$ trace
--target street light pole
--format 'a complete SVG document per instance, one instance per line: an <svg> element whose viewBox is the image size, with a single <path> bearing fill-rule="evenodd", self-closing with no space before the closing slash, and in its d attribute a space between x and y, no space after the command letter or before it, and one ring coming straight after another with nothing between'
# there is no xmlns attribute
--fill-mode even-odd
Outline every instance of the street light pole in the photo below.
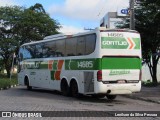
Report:
<svg viewBox="0 0 160 120"><path fill-rule="evenodd" d="M135 30L135 20L134 7L135 0L130 0L130 29Z"/></svg>

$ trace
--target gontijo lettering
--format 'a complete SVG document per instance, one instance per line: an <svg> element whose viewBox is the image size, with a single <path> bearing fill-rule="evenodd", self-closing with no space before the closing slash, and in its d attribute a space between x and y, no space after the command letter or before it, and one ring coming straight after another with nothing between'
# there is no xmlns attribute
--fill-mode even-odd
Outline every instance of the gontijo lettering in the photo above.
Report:
<svg viewBox="0 0 160 120"><path fill-rule="evenodd" d="M125 41L103 41L102 44L105 45L119 45L122 46L127 45L129 44Z"/></svg>
<svg viewBox="0 0 160 120"><path fill-rule="evenodd" d="M139 38L134 38L126 37L128 38L120 37L101 37L101 45L102 43L101 48L104 49L140 49L140 42Z"/></svg>

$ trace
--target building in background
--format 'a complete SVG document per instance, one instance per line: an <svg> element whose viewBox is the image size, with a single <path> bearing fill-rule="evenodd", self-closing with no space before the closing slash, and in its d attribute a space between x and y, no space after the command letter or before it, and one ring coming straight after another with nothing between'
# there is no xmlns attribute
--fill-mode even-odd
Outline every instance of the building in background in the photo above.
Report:
<svg viewBox="0 0 160 120"><path fill-rule="evenodd" d="M116 11L118 12L109 12L101 19L100 24L101 27L114 28L116 28L116 24L119 24L123 23L123 19L124 19L130 16L128 16L129 11L128 8L120 8Z"/></svg>

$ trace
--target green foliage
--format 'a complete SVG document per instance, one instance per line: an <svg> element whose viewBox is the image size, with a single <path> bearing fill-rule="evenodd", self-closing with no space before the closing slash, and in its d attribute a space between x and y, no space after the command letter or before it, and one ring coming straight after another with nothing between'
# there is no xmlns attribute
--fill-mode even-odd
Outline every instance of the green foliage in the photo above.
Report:
<svg viewBox="0 0 160 120"><path fill-rule="evenodd" d="M160 56L156 53L159 53L160 51L160 35L158 34L160 31L160 21L159 23L160 15L160 2L157 0L142 0L140 6L135 10L136 26L136 30L138 30L140 32L142 40L142 44L143 56L144 61L148 64L153 81L154 84L157 84L157 64L159 60Z"/></svg>
<svg viewBox="0 0 160 120"><path fill-rule="evenodd" d="M0 79L0 88L6 89L6 88L10 86L10 82L11 81L2 79L1 81Z"/></svg>
<svg viewBox="0 0 160 120"><path fill-rule="evenodd" d="M16 75L17 76L15 73L10 81L9 77L8 79L5 74L0 74L0 88L6 89L6 88L11 86L12 85L17 85L18 83Z"/></svg>
<svg viewBox="0 0 160 120"><path fill-rule="evenodd" d="M24 12L21 15L21 17L16 24L14 28L14 31L18 31L18 35L17 39L19 39L20 43L21 44L32 41L42 40L45 36L56 34L59 32L57 31L60 27L60 24L55 20L49 17L50 16L46 13L41 4L34 4L36 5L29 7L31 8L25 9L24 8Z"/></svg>
<svg viewBox="0 0 160 120"><path fill-rule="evenodd" d="M16 55L18 54L19 46L27 42L40 40L44 38L46 36L56 34L58 33L58 29L60 28L60 24L55 20L49 17L49 16L45 11L42 5L40 4L34 4L36 5L29 7L31 8L26 8L18 6L10 6L0 7L0 56L2 56L4 66L7 71L7 75L8 77L10 76L11 64L13 53L16 53Z"/></svg>
<svg viewBox="0 0 160 120"><path fill-rule="evenodd" d="M142 84L142 86L149 87L155 87L159 84L155 84L154 82L151 82L151 80L146 80L148 81L143 81Z"/></svg>
<svg viewBox="0 0 160 120"><path fill-rule="evenodd" d="M11 62L12 56L18 44L18 43L15 38L16 34L15 35L15 31L13 31L13 29L18 18L22 10L22 8L15 6L13 7L0 7L0 56L2 56L3 63L6 70L7 70L8 76L9 77L10 70L11 66Z"/></svg>
<svg viewBox="0 0 160 120"><path fill-rule="evenodd" d="M152 78L154 84L157 84L157 64L159 60L160 56L160 55L157 54L160 53L160 21L159 23L160 17L160 0L141 0L141 2L138 7L135 7L135 27L137 31L141 34L142 44L142 53L144 62L148 65ZM124 28L129 27L129 23L131 21L128 19L126 19L125 24L122 25L117 27Z"/></svg>
<svg viewBox="0 0 160 120"><path fill-rule="evenodd" d="M4 65L2 59L0 57L0 74L4 69Z"/></svg>

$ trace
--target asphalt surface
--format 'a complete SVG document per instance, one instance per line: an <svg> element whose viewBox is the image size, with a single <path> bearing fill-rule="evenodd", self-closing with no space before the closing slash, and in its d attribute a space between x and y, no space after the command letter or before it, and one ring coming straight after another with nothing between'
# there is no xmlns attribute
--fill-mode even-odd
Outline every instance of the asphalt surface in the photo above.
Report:
<svg viewBox="0 0 160 120"><path fill-rule="evenodd" d="M145 101L152 102L159 104L160 104L160 84L159 86L153 87L146 87L142 86L142 88L140 92L139 93L135 93L130 95L125 95L125 96L133 99L137 99Z"/></svg>
<svg viewBox="0 0 160 120"><path fill-rule="evenodd" d="M142 88L142 92L134 94L130 97L126 96L119 96L115 99L117 100L110 101L105 98L101 99L93 99L92 97L88 96L83 96L82 98L78 99L72 97L68 97L62 96L60 92L47 90L40 89L36 88L31 91L26 90L26 87L20 86L16 86L18 87L11 88L7 90L1 90L0 93L0 111L21 111L19 112L26 111L32 112L43 111L49 111L53 112L52 115L55 114L59 117L32 118L21 118L17 117L11 118L0 118L0 120L3 119L13 119L17 120L26 119L35 119L39 120L44 119L68 119L66 120L73 119L83 119L91 120L89 119L95 120L100 119L129 120L127 119L141 120L145 119L146 120L160 120L160 118L158 117L140 117L140 114L135 117L105 117L103 116L103 112L100 113L100 111L104 111L106 115L107 114L113 114L111 115L121 112L125 112L129 111L129 113L134 112L146 112L150 111L154 113L156 113L160 111L160 104L156 102L145 100L137 99L143 97L149 99L147 98L152 98L156 95L157 99L159 96L158 92L159 88L158 87L154 88L151 89L154 91L148 90L151 88ZM72 116L74 112L78 112L78 116ZM154 92L157 91L156 94L152 94L150 94ZM66 114L67 117L61 117ZM73 111L69 113L65 112L68 111ZM55 111L60 111L56 114ZM90 117L84 117L84 115ZM91 113L88 111L92 111ZM101 117L98 115L102 115ZM146 95L145 97L143 96Z"/></svg>

